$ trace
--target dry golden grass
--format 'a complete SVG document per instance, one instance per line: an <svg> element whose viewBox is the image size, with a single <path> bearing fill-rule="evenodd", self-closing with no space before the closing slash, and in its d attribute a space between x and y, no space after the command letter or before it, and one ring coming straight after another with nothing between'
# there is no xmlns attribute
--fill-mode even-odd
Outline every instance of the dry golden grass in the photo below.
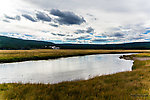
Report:
<svg viewBox="0 0 150 100"><path fill-rule="evenodd" d="M38 49L36 50L0 50L0 63L13 62L25 61L30 60L40 60L53 59L62 57L79 56L85 55L96 54L113 53L135 53L139 52L137 53L144 52L150 52L150 50L60 50L44 49Z"/></svg>
<svg viewBox="0 0 150 100"><path fill-rule="evenodd" d="M0 84L0 93L2 93L3 93L3 97L2 94L1 94L0 98L11 100L11 99L16 100L67 100L150 100L150 61L139 61L135 60L134 63L133 68L134 70L130 72L123 72L111 75L102 76L93 78L94 79L86 80L69 82L65 82L57 84L52 85L48 84ZM132 50L130 51L123 51L109 50L105 51L101 50L86 51L80 50L68 50L68 52L79 54L76 52L97 53L104 53L129 52L133 52ZM66 50L58 50L58 52L62 54L66 53L67 54ZM36 52L43 52L43 50L33 50L34 54ZM45 50L46 54L49 51L53 52L57 51L49 50ZM150 52L148 51L140 51L141 52ZM136 52L140 52L138 51L136 51ZM30 51L25 51L28 52Z"/></svg>
<svg viewBox="0 0 150 100"><path fill-rule="evenodd" d="M150 63L150 61L135 61L133 67L135 67L133 71L129 72L123 72L111 75L102 76L93 78L94 79L86 80L69 82L65 82L57 84L52 85L48 84L47 85L43 84L1 84L0 86L0 90L4 92L4 98L10 100L8 99L23 100L141 100L145 99L148 100L150 99L150 70L149 66L144 66L148 63ZM141 97L145 95L149 95L148 97Z"/></svg>

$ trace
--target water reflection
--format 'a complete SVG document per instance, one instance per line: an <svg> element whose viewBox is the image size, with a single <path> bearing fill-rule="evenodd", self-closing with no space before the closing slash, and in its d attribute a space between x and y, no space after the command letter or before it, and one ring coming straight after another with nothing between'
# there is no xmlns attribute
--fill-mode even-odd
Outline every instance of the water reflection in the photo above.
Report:
<svg viewBox="0 0 150 100"><path fill-rule="evenodd" d="M95 55L76 57L64 58L53 60L30 61L24 62L14 63L4 64L0 64L0 82L3 83L21 82L26 83L30 82L31 83L56 83L64 81L69 81L73 80L86 79L99 75L110 74L118 72L127 71L131 71L131 69L133 62L128 60L119 59L119 55L120 56L124 54L101 54L99 55Z"/></svg>

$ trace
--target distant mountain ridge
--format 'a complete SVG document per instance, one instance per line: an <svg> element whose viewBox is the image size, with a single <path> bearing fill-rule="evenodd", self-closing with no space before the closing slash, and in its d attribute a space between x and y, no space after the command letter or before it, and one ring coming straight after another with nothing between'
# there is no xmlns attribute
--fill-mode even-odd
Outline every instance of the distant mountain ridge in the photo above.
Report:
<svg viewBox="0 0 150 100"><path fill-rule="evenodd" d="M53 46L54 44L55 43L40 41L30 40L26 40L14 38L4 36L0 36L0 49L5 49L9 50L10 49L40 49L45 48L49 46Z"/></svg>
<svg viewBox="0 0 150 100"><path fill-rule="evenodd" d="M32 40L26 40L14 38L4 36L0 36L0 47L1 51L3 49L10 50L8 49L12 50L11 49L15 50L20 49L48 49L52 47L52 46L57 47L59 47L61 49L109 49L107 50L112 49L140 49L150 49L150 42L135 42L131 43L117 44L55 44L51 42L38 41Z"/></svg>
<svg viewBox="0 0 150 100"><path fill-rule="evenodd" d="M134 43L130 43L118 44L56 44L56 46L60 47L62 49L109 49L107 50L111 49L115 49L113 50L118 49L150 49L150 42L132 42Z"/></svg>

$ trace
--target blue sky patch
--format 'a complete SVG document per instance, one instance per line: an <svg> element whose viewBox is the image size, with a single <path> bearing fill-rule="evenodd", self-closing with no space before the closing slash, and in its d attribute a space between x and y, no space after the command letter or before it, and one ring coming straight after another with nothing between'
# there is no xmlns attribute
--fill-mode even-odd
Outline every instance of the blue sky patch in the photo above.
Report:
<svg viewBox="0 0 150 100"><path fill-rule="evenodd" d="M150 30L148 30L144 33L142 34L146 34L150 33Z"/></svg>

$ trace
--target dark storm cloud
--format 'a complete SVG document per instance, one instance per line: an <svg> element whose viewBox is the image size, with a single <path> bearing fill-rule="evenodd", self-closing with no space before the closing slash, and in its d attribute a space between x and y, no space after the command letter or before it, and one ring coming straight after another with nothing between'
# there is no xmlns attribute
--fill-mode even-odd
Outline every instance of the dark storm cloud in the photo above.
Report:
<svg viewBox="0 0 150 100"><path fill-rule="evenodd" d="M88 35L84 35L86 36L81 36L75 39L84 39L82 40L87 39L91 37Z"/></svg>
<svg viewBox="0 0 150 100"><path fill-rule="evenodd" d="M66 38L66 40L72 41L76 41L78 39L74 38Z"/></svg>
<svg viewBox="0 0 150 100"><path fill-rule="evenodd" d="M74 32L75 34L86 33L94 33L94 29L91 27L89 27L85 30L81 30L79 29Z"/></svg>
<svg viewBox="0 0 150 100"><path fill-rule="evenodd" d="M61 17L65 16L65 13L60 11L61 10L56 9L52 9L50 12L51 14L56 16Z"/></svg>
<svg viewBox="0 0 150 100"><path fill-rule="evenodd" d="M7 20L3 20L3 22L5 22L9 23L11 22Z"/></svg>
<svg viewBox="0 0 150 100"><path fill-rule="evenodd" d="M6 15L5 14L5 18L13 20L19 20L17 21L21 20L21 17L17 15L18 16L13 17Z"/></svg>
<svg viewBox="0 0 150 100"><path fill-rule="evenodd" d="M46 14L42 12L38 12L37 14L36 12L36 16L38 20L40 20L50 22L51 20L51 18Z"/></svg>
<svg viewBox="0 0 150 100"><path fill-rule="evenodd" d="M53 35L58 35L55 33L50 33Z"/></svg>
<svg viewBox="0 0 150 100"><path fill-rule="evenodd" d="M66 38L66 40L83 40L90 39L90 35L84 35L86 36L82 36L75 38Z"/></svg>
<svg viewBox="0 0 150 100"><path fill-rule="evenodd" d="M74 14L73 12L65 11L64 12L57 9L52 9L50 12L52 15L60 17L55 20L59 22L58 23L62 25L62 24L69 25L77 24L78 25L83 24L81 23L85 22L84 18L82 17L80 17Z"/></svg>
<svg viewBox="0 0 150 100"><path fill-rule="evenodd" d="M58 36L65 36L65 34L54 33L50 33L53 35Z"/></svg>
<svg viewBox="0 0 150 100"><path fill-rule="evenodd" d="M146 37L139 36L135 36L137 37L132 37L128 40L137 40L144 39Z"/></svg>
<svg viewBox="0 0 150 100"><path fill-rule="evenodd" d="M125 36L126 35L120 32L116 32L114 33L103 33L103 37L111 37L124 38Z"/></svg>
<svg viewBox="0 0 150 100"><path fill-rule="evenodd" d="M116 33L115 32L114 37L123 37L125 35L120 33Z"/></svg>
<svg viewBox="0 0 150 100"><path fill-rule="evenodd" d="M106 39L95 39L91 41L95 42L100 42L109 41Z"/></svg>
<svg viewBox="0 0 150 100"><path fill-rule="evenodd" d="M5 15L5 18L13 20L15 20L15 17L12 17Z"/></svg>
<svg viewBox="0 0 150 100"><path fill-rule="evenodd" d="M76 32L73 32L76 34L85 33L85 30L76 30Z"/></svg>
<svg viewBox="0 0 150 100"><path fill-rule="evenodd" d="M65 36L65 34L56 34L59 36Z"/></svg>
<svg viewBox="0 0 150 100"><path fill-rule="evenodd" d="M58 27L58 25L54 24L48 24L54 27Z"/></svg>
<svg viewBox="0 0 150 100"><path fill-rule="evenodd" d="M29 20L33 22L37 22L38 21L29 15L25 14L22 15L22 16Z"/></svg>
<svg viewBox="0 0 150 100"><path fill-rule="evenodd" d="M87 31L85 32L89 33L93 33L94 31L95 30L91 27L87 28Z"/></svg>

